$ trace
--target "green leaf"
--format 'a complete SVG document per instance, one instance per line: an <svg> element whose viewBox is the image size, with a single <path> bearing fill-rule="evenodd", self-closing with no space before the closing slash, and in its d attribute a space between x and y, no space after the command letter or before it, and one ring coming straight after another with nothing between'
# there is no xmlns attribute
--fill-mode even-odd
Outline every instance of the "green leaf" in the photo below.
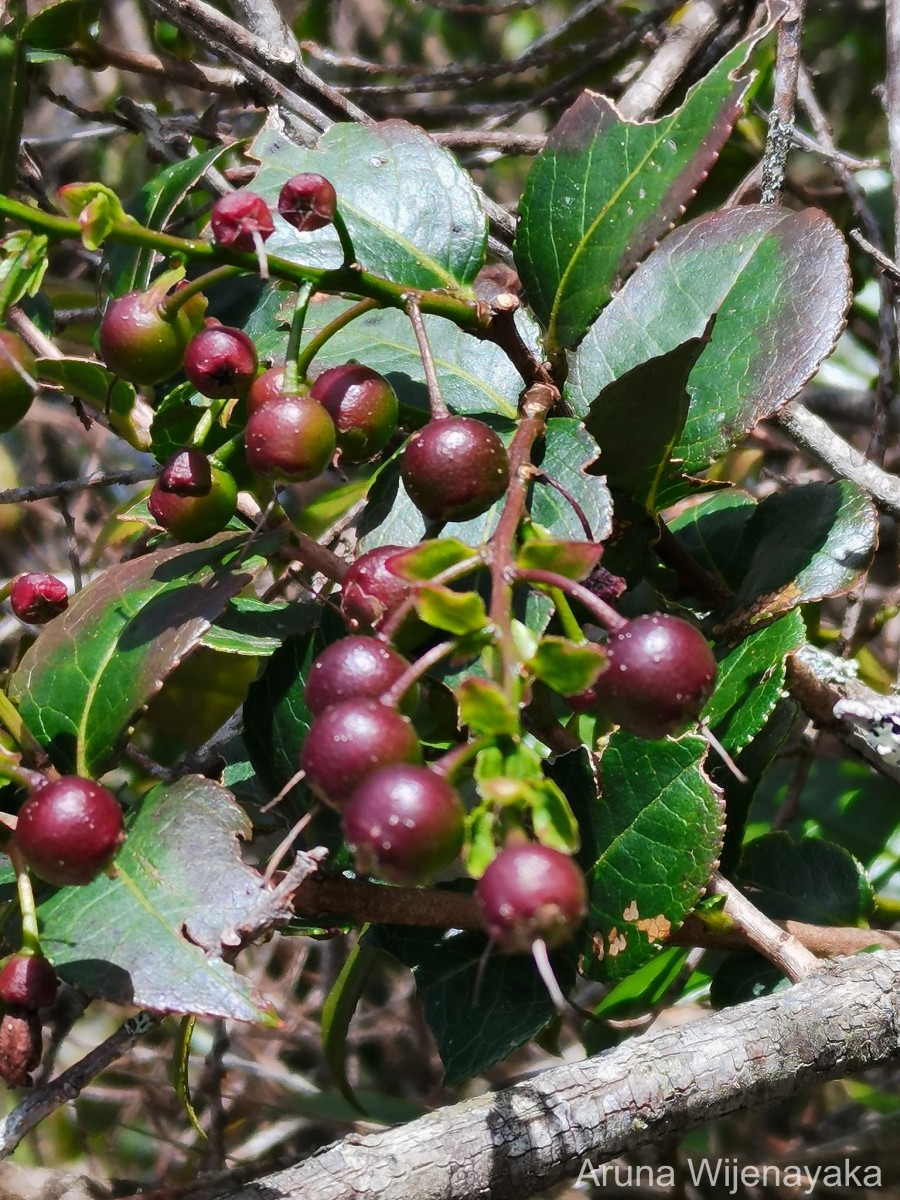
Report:
<svg viewBox="0 0 900 1200"><path fill-rule="evenodd" d="M476 935L455 931L439 934L432 931L384 926L370 928L364 941L379 947L412 969L427 1022L433 1034L445 1069L444 1085L452 1087L479 1074L533 1038L556 1017L554 1006L529 955L504 956L493 953L482 966L486 940ZM574 973L568 964L555 958L554 965L563 991L572 985Z"/></svg>
<svg viewBox="0 0 900 1200"><path fill-rule="evenodd" d="M767 834L746 845L740 862L739 881L743 887L752 889L753 902L774 920L798 920L820 925L845 926L865 926L872 909L873 897L872 888L860 863L841 846L811 837L796 841L786 833L780 831Z"/></svg>
<svg viewBox="0 0 900 1200"><path fill-rule="evenodd" d="M612 501L604 480L587 473L587 468L598 459L599 447L580 421L569 418L552 417L547 422L543 446L538 449L535 460L540 470L564 488L580 507L591 529L593 541L604 542L612 533ZM531 520L543 527L553 539L580 540L586 536L581 521L569 501L555 488L538 480L534 483L531 507Z"/></svg>
<svg viewBox="0 0 900 1200"><path fill-rule="evenodd" d="M744 564L743 576L724 627L728 628L768 620L808 602L846 593L860 581L870 564L877 544L878 518L872 502L861 488L848 481L841 480L829 483L813 482L767 496L756 508L745 526L738 553Z"/></svg>
<svg viewBox="0 0 900 1200"><path fill-rule="evenodd" d="M135 448L145 450L149 445L149 439L134 387L116 376L104 366L94 360L71 357L58 358L43 358L38 360L38 372L42 382L55 384L101 413L108 415L111 427Z"/></svg>
<svg viewBox="0 0 900 1200"><path fill-rule="evenodd" d="M97 251L116 226L128 222L128 217L117 194L109 187L99 182L66 184L58 192L64 211L70 216L76 218L80 226L83 244L88 250Z"/></svg>
<svg viewBox="0 0 900 1200"><path fill-rule="evenodd" d="M470 678L461 683L457 690L461 725L468 726L474 735L502 736L507 735L514 736L520 732L518 708L511 703L497 684L481 678Z"/></svg>
<svg viewBox="0 0 900 1200"><path fill-rule="evenodd" d="M323 1048L326 1061L345 1099L360 1112L365 1112L351 1085L346 1072L347 1037L350 1025L366 985L383 952L363 941L365 926L360 937L348 955L340 972L323 1003L321 1022Z"/></svg>
<svg viewBox="0 0 900 1200"><path fill-rule="evenodd" d="M617 286L683 211L714 163L740 112L749 81L732 78L761 36L760 32L731 50L702 81L690 89L682 106L672 115L639 124L623 118L609 99L585 90L562 117L531 169L520 206L521 217L515 245L516 263L530 303L547 330L546 344L551 357L561 348L571 348L581 339Z"/></svg>
<svg viewBox="0 0 900 1200"><path fill-rule="evenodd" d="M152 441L151 450L158 462L163 463L175 452L189 443L199 422L209 407L210 401L196 393L191 384L179 384L163 400L153 415L151 430ZM246 423L245 414L235 408L225 426L215 420L204 442L204 450L209 453L214 451L242 431Z"/></svg>
<svg viewBox="0 0 900 1200"><path fill-rule="evenodd" d="M627 495L653 513L657 511L660 484L668 470L674 445L682 433L689 408L688 379L700 355L711 339L709 326L703 336L691 339L682 346L642 363L606 386L591 406L584 425L601 448L599 467L604 471L607 485L612 491ZM631 413L640 423L622 417Z"/></svg>
<svg viewBox="0 0 900 1200"><path fill-rule="evenodd" d="M372 127L341 121L321 137L315 150L294 144L278 119L272 116L255 140L250 152L262 165L253 182L253 191L267 200L274 211L282 185L298 172L317 172L330 180L337 193L339 209L352 239L358 262L367 270L407 286L426 289L445 288L470 295L470 285L484 261L488 226L473 182L449 152L438 146L424 131L402 121L386 121ZM267 243L268 252L311 267L338 268L344 256L333 226L300 234L275 213L276 231Z"/></svg>
<svg viewBox="0 0 900 1200"><path fill-rule="evenodd" d="M737 952L727 955L717 968L711 981L709 998L711 1006L716 1010L745 1003L750 1000L785 990L792 985L778 968L760 955L753 953Z"/></svg>
<svg viewBox="0 0 900 1200"><path fill-rule="evenodd" d="M591 643L577 644L561 637L549 636L542 639L535 653L527 663L527 668L557 692L565 696L574 695L584 691L594 683L606 663L606 655L602 648Z"/></svg>
<svg viewBox="0 0 900 1200"><path fill-rule="evenodd" d="M668 526L691 556L709 573L720 578L731 589L738 587L745 571L740 549L745 528L756 507L756 500L747 493L734 489L715 493L684 509L668 521Z"/></svg>
<svg viewBox="0 0 900 1200"><path fill-rule="evenodd" d="M98 20L100 11L100 0L60 0L42 7L27 23L22 34L24 42L30 47L43 50L63 50L83 39L91 26Z"/></svg>
<svg viewBox="0 0 900 1200"><path fill-rule="evenodd" d="M800 613L795 611L775 622L750 634L719 663L716 688L702 715L712 728L716 736L729 752L736 753L748 744L763 727L779 701L784 687L787 655L803 644L806 638L805 624Z"/></svg>
<svg viewBox="0 0 900 1200"><path fill-rule="evenodd" d="M234 143L219 146L163 168L150 179L126 207L127 213L141 224L154 230L165 231L182 201L201 181L207 171L235 148ZM110 272L110 294L118 296L134 290L144 290L150 282L157 259L155 251L149 248L116 244L104 248Z"/></svg>
<svg viewBox="0 0 900 1200"><path fill-rule="evenodd" d="M545 778L538 783L531 805L531 817L535 838L542 844L568 854L574 854L580 849L580 834L578 822L563 792L551 779Z"/></svg>
<svg viewBox="0 0 900 1200"><path fill-rule="evenodd" d="M828 217L819 210L790 211L779 207L755 205L718 210L682 226L661 243L604 310L573 356L564 395L575 414L584 415L604 388L635 367L702 335L712 314L717 314L711 340L692 371L689 383L691 403L685 428L674 454L689 472L700 470L740 441L762 419L774 414L799 391L835 346L851 296L846 243ZM630 422L638 435L643 417L636 412Z"/></svg>
<svg viewBox="0 0 900 1200"><path fill-rule="evenodd" d="M415 606L420 617L429 625L456 635L483 632L488 626L489 622L483 599L475 592L456 592L446 587L431 585L424 585L416 591Z"/></svg>
<svg viewBox="0 0 900 1200"><path fill-rule="evenodd" d="M94 778L114 763L128 734L130 725L235 594L243 590L264 564L262 559L240 562L247 536L224 533L202 545L171 547L106 569L73 598L67 610L48 624L24 655L10 682L10 696L17 702L22 717L59 769Z"/></svg>
<svg viewBox="0 0 900 1200"><path fill-rule="evenodd" d="M723 834L721 801L702 768L707 745L702 739L688 735L678 740L648 741L618 731L612 735L600 761L600 797L588 812L591 839L598 856L588 872L590 892L589 928L592 936L585 950L597 959L593 972L612 980L621 980L649 960L696 904L718 859Z"/></svg>
<svg viewBox="0 0 900 1200"><path fill-rule="evenodd" d="M201 640L204 646L225 653L258 657L270 656L290 637L306 632L320 616L317 605L298 602L271 604L247 597L238 597L229 601L223 612L204 634Z"/></svg>
<svg viewBox="0 0 900 1200"><path fill-rule="evenodd" d="M509 358L496 344L470 336L447 319L428 314L423 318L443 395L450 411L462 415L490 414L515 419L522 380ZM422 360L411 324L406 314L393 308L367 312L336 333L316 354L312 373L353 360L361 362L385 376L393 387L403 408L424 415L430 413ZM284 356L293 301L278 304L273 315L273 294L264 291L245 329L257 341L260 356L280 361ZM302 346L351 305L344 298L332 297L312 306L305 325Z"/></svg>
<svg viewBox="0 0 900 1200"><path fill-rule="evenodd" d="M602 545L588 542L554 541L529 540L522 546L517 556L516 565L521 569L536 569L550 571L569 579L579 581L587 577L602 555Z"/></svg>
<svg viewBox="0 0 900 1200"><path fill-rule="evenodd" d="M389 561L389 568L392 573L412 582L430 579L451 567L476 557L476 551L456 539L450 537L427 540L409 550L393 556Z"/></svg>
<svg viewBox="0 0 900 1200"><path fill-rule="evenodd" d="M207 1136L199 1121L193 1102L190 1085L189 1068L191 1043L197 1019L194 1015L187 1015L180 1022L173 1065L173 1085L176 1095L180 1101L184 1112L192 1128L204 1140Z"/></svg>
<svg viewBox="0 0 900 1200"><path fill-rule="evenodd" d="M249 822L228 792L213 781L189 775L170 785L159 785L143 798L128 821L128 836L116 860L116 878L102 875L86 886L62 889L39 907L42 949L64 979L94 997L162 1012L191 1013L272 1024L272 1007L251 984L222 960L223 951L234 946L244 925L252 927L269 894L258 873L242 862L238 840L249 835Z"/></svg>
<svg viewBox="0 0 900 1200"><path fill-rule="evenodd" d="M40 289L48 264L47 254L48 238L44 235L34 234L25 230L18 230L0 241L0 318L4 315L8 307L19 302L25 296L35 296Z"/></svg>

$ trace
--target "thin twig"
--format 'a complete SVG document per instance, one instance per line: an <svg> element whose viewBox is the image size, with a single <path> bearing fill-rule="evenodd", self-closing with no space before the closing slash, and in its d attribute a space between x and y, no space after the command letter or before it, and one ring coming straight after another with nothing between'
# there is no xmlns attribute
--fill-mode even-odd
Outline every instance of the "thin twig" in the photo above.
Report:
<svg viewBox="0 0 900 1200"><path fill-rule="evenodd" d="M145 468L113 472L97 471L85 476L59 482L9 489L0 491L0 505L25 503L45 499L57 499L85 489L120 485L125 486L148 482L156 477L157 471Z"/></svg>
<svg viewBox="0 0 900 1200"><path fill-rule="evenodd" d="M797 982L820 968L820 964L814 955L801 944L799 940L769 919L729 881L718 872L714 872L707 890L709 894L725 897L725 914L747 943L784 972L792 982Z"/></svg>
<svg viewBox="0 0 900 1200"><path fill-rule="evenodd" d="M779 22L774 84L774 99L770 117L763 162L760 202L767 205L782 203L787 160L794 136L794 114L800 62L800 48L805 0L790 0L790 6Z"/></svg>
<svg viewBox="0 0 900 1200"><path fill-rule="evenodd" d="M433 354L424 324L420 305L416 294L409 294L406 303L406 311L412 325L424 371L432 418L436 419L448 417L450 413L440 387Z"/></svg>

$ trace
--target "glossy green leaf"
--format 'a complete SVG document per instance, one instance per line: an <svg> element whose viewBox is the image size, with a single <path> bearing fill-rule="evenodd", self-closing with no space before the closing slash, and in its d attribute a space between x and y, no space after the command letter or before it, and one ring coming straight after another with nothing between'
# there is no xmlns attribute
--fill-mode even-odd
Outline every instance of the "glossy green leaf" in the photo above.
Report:
<svg viewBox="0 0 900 1200"><path fill-rule="evenodd" d="M847 926L864 926L872 910L873 896L872 888L860 863L841 846L815 838L806 838L796 841L786 833L780 831L764 835L745 846L739 869L739 881L744 888L752 889L753 902L774 920L798 920L820 925Z"/></svg>
<svg viewBox="0 0 900 1200"><path fill-rule="evenodd" d="M153 415L150 432L152 440L151 451L158 462L163 463L178 450L189 444L196 428L210 406L210 401L196 393L190 384L180 384L171 390L158 407ZM221 421L214 421L204 441L204 450L212 452L243 431L246 421L245 414L233 409L231 417L223 427Z"/></svg>
<svg viewBox="0 0 900 1200"><path fill-rule="evenodd" d="M115 226L125 223L128 219L117 193L102 183L92 182L66 184L59 191L59 197L64 211L79 222L83 244L89 250L94 251L98 250Z"/></svg>
<svg viewBox="0 0 900 1200"><path fill-rule="evenodd" d="M91 25L99 19L100 0L59 0L59 2L45 5L27 22L22 34L23 40L29 47L45 50L62 50L81 40Z"/></svg>
<svg viewBox="0 0 900 1200"><path fill-rule="evenodd" d="M683 430L689 407L688 379L700 355L709 342L710 333L707 329L702 337L694 338L673 350L648 360L607 385L591 406L584 425L600 446L601 453L598 468L604 472L607 485L613 492L627 495L653 513L657 511L660 486L670 466L673 449Z"/></svg>
<svg viewBox="0 0 900 1200"><path fill-rule="evenodd" d="M606 655L602 648L591 643L576 644L562 637L550 636L542 639L535 653L527 662L527 668L561 695L569 696L582 692L593 684L606 664Z"/></svg>
<svg viewBox="0 0 900 1200"><path fill-rule="evenodd" d="M189 1070L191 1042L197 1021L196 1015L186 1015L180 1023L175 1046L175 1053L173 1061L173 1087L189 1123L198 1136L205 1139L207 1135L200 1122L195 1109L191 1093Z"/></svg>
<svg viewBox="0 0 900 1200"><path fill-rule="evenodd" d="M536 840L542 844L570 855L578 851L581 843L579 825L565 795L552 779L544 778L537 785L531 805L531 820Z"/></svg>
<svg viewBox="0 0 900 1200"><path fill-rule="evenodd" d="M445 1069L445 1085L451 1087L477 1075L537 1035L556 1015L552 1002L529 955L491 955L481 967L485 946L485 938L457 931L442 932L383 926L370 929L364 940L383 949L413 970L419 997ZM571 967L557 959L553 962L563 991L570 987L574 978Z"/></svg>
<svg viewBox="0 0 900 1200"><path fill-rule="evenodd" d="M459 705L461 726L467 726L475 736L484 735L499 736L506 735L515 736L520 730L518 708L512 704L498 685L485 679L471 678L459 684L456 693Z"/></svg>
<svg viewBox="0 0 900 1200"><path fill-rule="evenodd" d="M550 571L576 581L584 579L591 571L598 561L602 553L602 545L590 542L552 541L530 540L523 545L517 555L517 566L522 569L536 569Z"/></svg>
<svg viewBox="0 0 900 1200"><path fill-rule="evenodd" d="M35 296L39 290L48 265L47 253L48 239L45 235L34 234L25 230L16 230L0 242L0 317L8 307L19 302L25 296Z"/></svg>
<svg viewBox="0 0 900 1200"><path fill-rule="evenodd" d="M364 1111L346 1074L347 1038L349 1027L367 983L382 953L375 947L366 944L361 938L350 951L338 976L328 993L322 1008L321 1024L323 1048L326 1060L343 1096L356 1109Z"/></svg>
<svg viewBox="0 0 900 1200"><path fill-rule="evenodd" d="M744 565L740 549L745 528L756 507L755 498L735 488L715 493L684 509L667 522L670 530L702 568L712 575L717 576L730 588L737 588L743 576Z"/></svg>
<svg viewBox="0 0 900 1200"><path fill-rule="evenodd" d="M475 592L457 592L445 587L424 584L416 593L415 606L419 615L427 624L455 635L463 635L482 632L488 625L488 618L483 599Z"/></svg>
<svg viewBox="0 0 900 1200"><path fill-rule="evenodd" d="M755 509L745 527L739 550L744 572L726 623L730 627L768 620L808 602L846 593L857 584L870 564L877 544L878 521L875 508L865 492L852 482L842 480L830 483L814 482L769 495Z"/></svg>
<svg viewBox="0 0 900 1200"><path fill-rule="evenodd" d="M121 379L95 360L70 357L57 358L43 358L38 360L38 373L43 382L57 385L101 413L108 415L111 427L134 447L143 450L149 446L149 437L144 421L145 415L137 405L137 395L134 387Z"/></svg>
<svg viewBox="0 0 900 1200"><path fill-rule="evenodd" d="M317 172L330 180L336 190L339 208L352 239L358 262L367 270L402 284L423 289L442 288L466 292L484 260L488 226L473 182L448 151L438 146L424 131L403 121L386 121L374 126L340 122L322 136L315 150L293 144L278 118L271 116L249 151L262 165L253 182L253 191L267 200L274 211L282 185L298 172ZM275 213L276 231L266 244L269 252L312 267L337 268L344 258L333 226L301 234Z"/></svg>
<svg viewBox="0 0 900 1200"><path fill-rule="evenodd" d="M246 536L225 533L203 544L168 548L106 569L72 599L67 610L48 624L24 655L10 682L10 693L26 723L59 769L95 778L116 760L134 719L160 689L167 676L195 646L231 597L243 590L264 563L259 558L241 562Z"/></svg>
<svg viewBox="0 0 900 1200"><path fill-rule="evenodd" d="M591 973L613 980L621 980L650 959L696 904L717 861L722 842L723 827L720 797L703 770L706 742L690 735L677 740L647 741L619 731L612 735L600 761L600 798L589 810L590 838L598 857L588 872L590 900L588 953L595 958Z"/></svg>
<svg viewBox="0 0 900 1200"><path fill-rule="evenodd" d="M690 89L682 106L668 117L640 123L624 119L609 99L585 90L562 117L531 169L520 206L521 217L515 245L516 263L532 307L546 328L549 354L578 343L612 293L684 209L713 164L740 113L749 81L734 78L761 34L757 34L730 51L703 80Z"/></svg>
<svg viewBox="0 0 900 1200"><path fill-rule="evenodd" d="M63 978L91 996L163 1012L191 1013L272 1024L272 1008L251 983L222 960L222 954L238 942L240 929L253 926L269 895L258 873L241 861L239 840L249 835L249 822L230 794L216 782L197 776L187 776L172 784L159 785L143 798L128 819L128 836L116 859L116 878L102 875L86 886L62 889L39 907L42 949Z"/></svg>
<svg viewBox="0 0 900 1200"><path fill-rule="evenodd" d="M612 500L603 479L587 473L587 468L598 459L599 447L580 421L569 418L552 417L547 422L544 442L537 450L535 460L541 471L563 487L578 505L591 530L591 541L603 542L612 531ZM569 500L555 488L538 480L533 486L531 509L532 520L543 527L555 539L580 541L586 537L582 522Z"/></svg>
<svg viewBox="0 0 900 1200"><path fill-rule="evenodd" d="M795 610L777 621L750 634L719 663L715 690L702 715L712 728L716 736L729 752L736 753L749 743L763 727L781 697L784 686L786 670L786 656L804 643L806 636L805 624L800 613Z"/></svg>
<svg viewBox="0 0 900 1200"><path fill-rule="evenodd" d="M635 367L702 335L712 314L717 314L712 338L690 375L691 403L685 428L674 453L688 471L698 471L736 444L761 420L775 413L799 391L833 349L842 330L851 292L846 243L828 217L819 210L792 211L775 206L754 205L724 209L701 217L674 231L646 260L598 318L574 355L564 394L574 412L583 416L606 386ZM640 413L621 415L640 433Z"/></svg>
<svg viewBox="0 0 900 1200"><path fill-rule="evenodd" d="M392 573L412 582L428 580L451 567L476 557L473 549L453 537L428 540L409 550L393 556L390 562L390 569Z"/></svg>
<svg viewBox="0 0 900 1200"><path fill-rule="evenodd" d="M229 601L221 614L204 634L201 641L204 646L225 653L258 657L270 656L290 637L306 632L319 617L318 606L297 601L271 604L248 597L237 597Z"/></svg>
<svg viewBox="0 0 900 1200"><path fill-rule="evenodd" d="M785 990L791 986L790 982L777 967L758 954L737 952L726 956L716 970L711 981L709 997L711 1006L716 1010L740 1004Z"/></svg>

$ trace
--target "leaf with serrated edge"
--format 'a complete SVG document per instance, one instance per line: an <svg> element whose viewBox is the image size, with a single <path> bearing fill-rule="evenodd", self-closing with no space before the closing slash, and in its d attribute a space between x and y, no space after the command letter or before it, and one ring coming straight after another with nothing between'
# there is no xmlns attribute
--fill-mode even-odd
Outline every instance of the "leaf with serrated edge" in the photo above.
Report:
<svg viewBox="0 0 900 1200"><path fill-rule="evenodd" d="M564 114L531 168L520 207L521 217L515 244L516 263L532 307L546 327L548 353L576 346L612 293L686 207L721 151L740 113L750 78L735 81L734 76L769 25L735 47L690 91L680 109L656 121L634 122L625 119L609 99L586 90Z"/></svg>
<svg viewBox="0 0 900 1200"><path fill-rule="evenodd" d="M587 473L587 469L598 459L599 447L580 421L569 418L553 417L547 421L543 443L538 448L535 459L541 471L564 488L579 506L590 527L593 542L604 542L612 533L612 501L604 479ZM552 538L579 540L585 538L585 530L569 500L550 484L537 480L532 487L531 520L542 526Z"/></svg>
<svg viewBox="0 0 900 1200"><path fill-rule="evenodd" d="M829 218L818 210L789 211L775 206L754 205L712 212L681 227L663 241L604 310L574 354L564 394L574 412L583 416L604 387L640 364L702 334L712 314L718 315L711 339L690 375L691 402L685 429L673 453L688 472L705 468L712 460L741 441L759 421L774 414L799 391L833 349L843 328L851 294L846 242ZM640 429L640 413L622 413L622 418Z"/></svg>
<svg viewBox="0 0 900 1200"><path fill-rule="evenodd" d="M239 560L247 536L225 533L200 545L178 545L108 568L74 597L65 611L48 624L25 654L10 682L10 693L24 720L59 769L94 778L116 760L130 725L182 659L195 646L231 597L243 590L265 563L259 558L243 564Z"/></svg>
<svg viewBox="0 0 900 1200"><path fill-rule="evenodd" d="M420 129L398 119L367 126L339 122L321 137L315 150L293 144L281 121L272 114L249 152L262 163L252 187L275 211L281 186L299 172L316 172L328 178L336 190L339 208L352 239L358 262L365 269L407 286L426 289L443 288L471 295L470 285L484 260L488 226L472 179L445 150ZM344 256L334 226L300 234L274 211L276 231L266 244L269 252L312 267L338 268Z"/></svg>
<svg viewBox="0 0 900 1200"><path fill-rule="evenodd" d="M860 863L845 849L831 842L812 837L795 840L782 830L761 836L745 846L739 869L739 880L742 885L753 889L754 903L774 920L797 920L819 925L858 926L866 922L872 910L873 890Z"/></svg>
<svg viewBox="0 0 900 1200"><path fill-rule="evenodd" d="M651 958L697 903L718 859L723 833L721 798L702 769L707 743L695 735L650 742L619 731L612 735L600 761L600 799L589 808L590 840L599 855L588 873L590 896L589 928L592 936L585 951L596 960L591 973L613 980L622 979Z"/></svg>
<svg viewBox="0 0 900 1200"><path fill-rule="evenodd" d="M222 960L223 949L236 945L240 928L254 927L259 911L267 904L268 892L258 873L240 861L239 839L250 835L250 823L229 792L213 781L189 775L172 784L159 785L140 801L128 822L128 836L117 857L115 879L102 874L87 886L64 888L39 907L42 949L62 977L92 996L162 1012L191 1013L272 1024L272 1009L252 985Z"/></svg>

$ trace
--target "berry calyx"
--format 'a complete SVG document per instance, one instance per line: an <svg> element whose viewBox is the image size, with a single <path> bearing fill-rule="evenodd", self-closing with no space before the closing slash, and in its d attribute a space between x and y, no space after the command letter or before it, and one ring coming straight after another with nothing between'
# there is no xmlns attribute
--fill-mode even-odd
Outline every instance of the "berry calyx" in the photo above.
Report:
<svg viewBox="0 0 900 1200"><path fill-rule="evenodd" d="M412 723L393 709L372 699L354 699L335 704L316 717L306 738L301 757L301 765L312 788L332 807L340 808L347 803L364 778L379 768L395 763L419 763L422 757L421 745Z"/></svg>
<svg viewBox="0 0 900 1200"><path fill-rule="evenodd" d="M158 480L151 491L148 501L149 511L159 526L183 542L203 541L224 529L236 511L238 489L235 478L221 468L210 466L210 488L206 494L188 494L165 491Z"/></svg>
<svg viewBox="0 0 900 1200"><path fill-rule="evenodd" d="M209 460L199 449L189 447L176 452L167 460L158 478L158 486L161 491L181 496L204 496L209 494L212 486L212 472Z"/></svg>
<svg viewBox="0 0 900 1200"><path fill-rule="evenodd" d="M257 237L264 241L274 233L274 224L270 210L264 199L255 193L247 191L236 191L220 196L211 209L210 224L214 239L219 245L236 251L251 252L255 249Z"/></svg>
<svg viewBox="0 0 900 1200"><path fill-rule="evenodd" d="M359 871L396 883L421 883L450 864L459 854L464 838L465 812L458 793L444 778L423 766L399 764L383 767L364 779L343 811L344 835Z"/></svg>
<svg viewBox="0 0 900 1200"><path fill-rule="evenodd" d="M305 690L306 703L312 714L317 715L332 705L348 699L363 698L379 699L409 666L407 660L379 639L365 636L349 636L333 642L312 663Z"/></svg>
<svg viewBox="0 0 900 1200"><path fill-rule="evenodd" d="M335 189L328 179L317 173L305 172L292 177L281 189L277 205L279 214L299 232L311 231L324 227L333 221L337 205Z"/></svg>
<svg viewBox="0 0 900 1200"><path fill-rule="evenodd" d="M712 651L702 633L687 621L669 614L657 613L636 617L609 638L607 645L607 666L589 690L569 700L572 707L598 709L612 721L637 737L659 739L682 731L696 720L714 690L717 666Z"/></svg>
<svg viewBox="0 0 900 1200"><path fill-rule="evenodd" d="M18 577L13 583L10 592L10 602L14 613L20 620L32 624L45 624L65 610L68 605L68 591L66 585L53 575L42 573L28 573Z"/></svg>
<svg viewBox="0 0 900 1200"><path fill-rule="evenodd" d="M497 434L485 423L469 417L436 418L412 435L404 451L401 464L401 474L405 488L414 505L431 521L461 521L473 518L483 513L505 494L509 483L509 467L506 449Z"/></svg>
<svg viewBox="0 0 900 1200"><path fill-rule="evenodd" d="M47 959L40 955L15 954L7 961L0 972L0 999L6 1005L17 1005L32 1011L46 1007L53 1003L56 996L58 983L55 971Z"/></svg>
<svg viewBox="0 0 900 1200"><path fill-rule="evenodd" d="M19 812L15 835L16 842L25 862L39 878L57 887L88 884L111 863L125 836L121 809L114 795L106 788L92 781L76 776L65 776L45 785L31 795Z"/></svg>
<svg viewBox="0 0 900 1200"><path fill-rule="evenodd" d="M504 953L528 953L539 938L551 949L564 944L571 939L587 912L587 889L584 876L574 860L559 851L542 845L532 843L505 847L499 852L476 885L475 894L488 934Z"/></svg>
<svg viewBox="0 0 900 1200"><path fill-rule="evenodd" d="M229 399L245 395L256 376L258 365L258 359L255 345L250 337L240 329L214 323L197 333L186 348L183 366L186 376L200 394L213 399Z"/></svg>
<svg viewBox="0 0 900 1200"><path fill-rule="evenodd" d="M169 316L163 315L161 305L165 297L165 289L154 287L145 292L132 292L112 301L108 306L101 320L99 330L99 349L106 366L122 379L137 385L153 385L166 380L181 368L186 347L199 325L200 309L196 296Z"/></svg>
<svg viewBox="0 0 900 1200"><path fill-rule="evenodd" d="M414 589L414 585L390 571L388 563L393 556L407 548L388 544L363 553L349 568L342 583L341 608L345 617L353 627L362 627L377 630L410 595Z"/></svg>
<svg viewBox="0 0 900 1200"><path fill-rule="evenodd" d="M264 404L252 412L245 429L245 445L248 465L260 475L297 482L310 480L323 473L330 464L336 448L336 436L333 422L324 407L308 395L283 395Z"/></svg>
<svg viewBox="0 0 900 1200"><path fill-rule="evenodd" d="M335 424L337 440L344 462L355 464L369 460L382 450L396 430L399 410L397 397L389 382L377 372L361 364L349 363L326 370L315 379L309 395L323 405Z"/></svg>
<svg viewBox="0 0 900 1200"><path fill-rule="evenodd" d="M35 380L37 372L36 361L29 347L17 333L0 329L0 433L6 432L15 426L27 412L34 398L34 391L30 380Z"/></svg>

